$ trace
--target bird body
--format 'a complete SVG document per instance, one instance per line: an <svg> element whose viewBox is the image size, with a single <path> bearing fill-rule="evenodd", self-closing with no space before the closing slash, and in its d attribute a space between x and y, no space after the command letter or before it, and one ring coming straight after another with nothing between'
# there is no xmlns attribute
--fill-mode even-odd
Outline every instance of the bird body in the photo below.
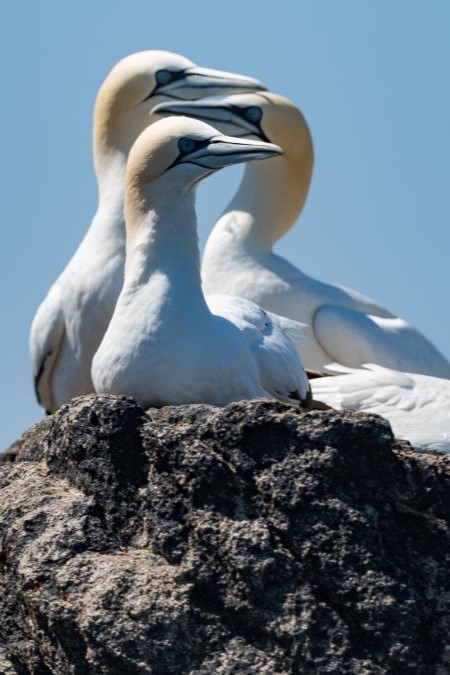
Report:
<svg viewBox="0 0 450 675"><path fill-rule="evenodd" d="M303 273L287 261L271 251L250 251L241 244L234 235L239 226L237 216L233 222L234 228L218 226L210 237L202 268L205 293L239 294L271 312L300 321L306 325L304 332L305 340L298 344L299 354L309 369L322 370L338 353L344 362L357 360L357 365L367 349L378 356L385 345L380 338L375 346L370 334L371 326L375 329L378 321L389 318L391 327L395 326L396 318L370 299L349 289L319 281ZM366 323L369 335L362 345L359 353L351 334L338 339L336 326L327 327L326 322L336 306L340 316L358 321L362 329ZM363 340L362 330L354 325L353 330L348 332L357 334L359 340ZM386 331L379 337L387 339L389 328L387 324ZM387 344L385 359L389 359L390 351ZM400 327L407 324L398 319Z"/></svg>
<svg viewBox="0 0 450 675"><path fill-rule="evenodd" d="M329 367L334 376L319 378L311 382L314 398L338 409L359 411L378 414L388 419L396 436L410 441L412 445L421 450L430 451L450 452L450 380L421 374L402 372L370 364L365 365L365 369L350 369L334 364Z"/></svg>
<svg viewBox="0 0 450 675"><path fill-rule="evenodd" d="M91 373L92 359L102 339L110 320L123 283L123 272L125 257L124 191L123 186L128 152L136 137L155 119L150 116L153 106L168 96L193 98L226 92L264 88L259 82L251 78L198 67L186 58L169 52L149 51L130 55L118 63L107 76L98 93L94 114L94 160L99 192L98 210L83 240L68 265L53 285L33 320L30 337L30 349L37 399L48 412L52 412L75 396L93 392Z"/></svg>
<svg viewBox="0 0 450 675"><path fill-rule="evenodd" d="M222 132L274 142L284 149L283 155L268 162L248 164L237 192L211 232L203 256L202 275L205 292L231 294L249 299L268 310L307 324L306 340L298 345L300 357L307 368L322 370L329 362L337 362L350 367L358 367L367 362L374 362L387 367L450 378L450 363L424 336L406 321L385 309L374 301L354 291L314 279L272 251L273 246L294 224L302 209L307 196L313 165L313 147L310 133L304 117L292 102L275 94L265 92L231 96L222 101L166 102L155 107L155 114L188 115L216 124Z"/></svg>
<svg viewBox="0 0 450 675"><path fill-rule="evenodd" d="M109 177L109 189L103 195L97 212L88 231L68 264L50 290L35 316L31 327L30 348L38 398L48 412L52 412L75 396L94 391L89 370L92 358L103 336L113 312L123 281L123 269L125 254L125 230L123 220L123 177L126 163L123 159L123 170L117 172L114 183Z"/></svg>
<svg viewBox="0 0 450 675"><path fill-rule="evenodd" d="M284 320L271 316L245 299L216 297L205 300L201 284L195 209L195 186L203 177L224 166L248 159L274 156L280 150L274 145L221 137L213 127L193 120L163 120L142 133L130 153L126 182L127 254L124 285L107 331L93 361L92 374L96 391L100 393L117 393L131 395L144 406L201 402L219 405L246 398L263 397L300 402L309 400L309 385L294 348L283 329ZM183 142L194 149L182 152Z"/></svg>

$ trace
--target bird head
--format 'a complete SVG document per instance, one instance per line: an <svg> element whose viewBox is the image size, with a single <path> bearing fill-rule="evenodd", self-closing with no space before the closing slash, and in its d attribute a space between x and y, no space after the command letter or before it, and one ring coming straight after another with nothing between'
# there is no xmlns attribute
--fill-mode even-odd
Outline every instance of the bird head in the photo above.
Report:
<svg viewBox="0 0 450 675"><path fill-rule="evenodd" d="M108 74L99 91L96 102L94 120L95 148L117 146L126 153L141 131L154 120L149 116L154 106L162 102L182 99L193 100L201 97L264 89L263 85L256 79L236 74L200 67L185 57L169 52L152 50L132 54L119 61Z"/></svg>
<svg viewBox="0 0 450 675"><path fill-rule="evenodd" d="M247 161L276 157L282 153L281 149L276 145L262 141L231 137L221 134L213 127L203 121L182 117L169 117L153 124L143 131L134 144L129 154L126 175L126 204L139 208L148 208L143 202L151 202L156 199L171 201L176 194L188 192L201 180L210 174L224 167Z"/></svg>
<svg viewBox="0 0 450 675"><path fill-rule="evenodd" d="M300 154L304 156L306 151L312 156L312 140L307 124L302 114L292 101L279 95L267 92L231 95L219 101L204 100L200 101L168 101L157 105L152 112L155 116L171 115L182 115L191 116L215 125L221 132L242 138L251 138L274 143L282 147L285 155L290 156Z"/></svg>

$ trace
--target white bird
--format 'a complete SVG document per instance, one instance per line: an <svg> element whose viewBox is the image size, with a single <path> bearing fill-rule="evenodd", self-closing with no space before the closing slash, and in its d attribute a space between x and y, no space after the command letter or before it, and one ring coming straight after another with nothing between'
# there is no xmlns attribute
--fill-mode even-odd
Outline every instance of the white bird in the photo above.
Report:
<svg viewBox="0 0 450 675"><path fill-rule="evenodd" d="M98 209L87 233L68 265L53 285L37 312L31 328L30 348L37 399L49 413L76 396L94 391L90 374L92 358L100 343L111 317L122 286L125 255L125 231L123 211L123 183L128 152L140 132L154 120L150 113L154 105L167 99L191 98L264 88L256 79L199 67L180 55L162 51L147 51L133 54L120 61L107 76L98 93L94 114L94 162L99 192Z"/></svg>
<svg viewBox="0 0 450 675"><path fill-rule="evenodd" d="M217 405L254 397L275 398L310 407L311 400L309 384L294 347L285 333L302 329L296 322L271 315L249 301L231 297L212 297L206 302L201 286L200 267L195 208L195 189L198 182L220 168L240 162L273 157L282 151L273 144L222 136L211 126L192 119L169 118L151 126L140 135L130 152L126 175L125 213L127 233L127 251L124 285L108 328L93 361L92 377L96 392L131 395L143 406L202 402Z"/></svg>
<svg viewBox="0 0 450 675"><path fill-rule="evenodd" d="M237 295L253 301L266 309L308 324L306 340L297 347L305 367L321 371L327 363L336 362L357 368L368 361L396 369L450 378L450 363L425 337L410 325L375 302L354 291L314 279L273 252L273 246L294 224L302 209L307 196L313 165L313 147L310 133L304 117L291 101L272 93L233 95L223 101L169 102L157 106L154 113L188 115L214 124L223 132L242 137L248 136L272 142L282 147L284 155L269 162L253 163L247 166L239 189L212 231L204 252L202 274L205 292Z"/></svg>
<svg viewBox="0 0 450 675"><path fill-rule="evenodd" d="M338 409L361 411L368 413L376 413L386 418L391 424L394 434L399 438L408 440L416 448L428 451L450 452L450 380L419 374L401 372L371 364L366 364L364 369L351 369L334 364L326 368L339 375L319 378L311 382L314 398Z"/></svg>

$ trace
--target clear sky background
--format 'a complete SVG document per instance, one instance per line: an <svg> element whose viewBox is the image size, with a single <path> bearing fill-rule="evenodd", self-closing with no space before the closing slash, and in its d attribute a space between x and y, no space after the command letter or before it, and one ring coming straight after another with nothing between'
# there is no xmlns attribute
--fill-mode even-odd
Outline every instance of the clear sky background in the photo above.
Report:
<svg viewBox="0 0 450 675"><path fill-rule="evenodd" d="M1 3L1 158L2 183L1 309L2 325L0 450L4 448L43 415L34 400L28 353L29 325L39 304L84 235L96 208L96 187L91 158L91 117L97 89L110 68L123 56L143 49L163 49L181 53L199 64L252 75L262 80L270 89L296 101L308 120L315 144L316 163L308 202L296 226L279 244L276 250L311 275L361 291L408 319L450 357L449 266L450 234L450 99L448 73L450 58L450 3L446 0L377 0L279 0L272 2L248 0L202 1L96 0L81 2L15 0ZM232 168L204 182L198 193L201 245L239 180L240 169Z"/></svg>

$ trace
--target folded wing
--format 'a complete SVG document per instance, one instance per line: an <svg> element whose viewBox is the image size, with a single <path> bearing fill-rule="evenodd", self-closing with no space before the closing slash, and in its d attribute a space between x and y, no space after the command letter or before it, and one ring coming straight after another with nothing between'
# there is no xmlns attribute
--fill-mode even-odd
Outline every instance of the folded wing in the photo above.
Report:
<svg viewBox="0 0 450 675"><path fill-rule="evenodd" d="M30 352L32 363L35 391L38 402L45 408L46 412L53 412L55 408L52 383L52 373L62 345L65 333L65 324L64 315L61 308L59 287L53 285L37 312L32 324L30 336Z"/></svg>

